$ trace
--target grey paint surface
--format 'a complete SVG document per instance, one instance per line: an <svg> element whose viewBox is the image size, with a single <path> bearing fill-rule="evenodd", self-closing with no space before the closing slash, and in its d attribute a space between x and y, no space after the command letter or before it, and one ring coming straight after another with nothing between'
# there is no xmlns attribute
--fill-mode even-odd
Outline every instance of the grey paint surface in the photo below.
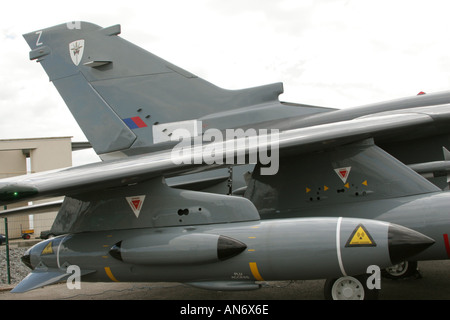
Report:
<svg viewBox="0 0 450 320"><path fill-rule="evenodd" d="M446 206L450 196L375 145L381 145L407 164L417 158L417 146L423 146L423 162L428 163L449 145L450 96L449 92L415 97L344 110L337 110L279 102L278 97L283 90L280 83L253 88L233 91L221 89L119 37L120 26L102 28L93 24L81 22L78 28L64 24L23 35L31 48L30 58L40 62L79 123L96 152L105 158L117 158L90 165L0 181L0 203L57 195L67 195L54 226L64 236L38 244L30 250L28 257L35 270L18 286L16 291L26 290L67 277L66 267L79 264L86 281L181 281L216 290L221 288L252 289L254 280L306 279L363 273L369 264L384 266L392 265L392 242L413 250L419 259L447 259L445 236L450 225ZM202 121L201 133L210 127L222 130L232 128L279 129L280 171L275 175L263 176L257 163L243 197L171 188L165 185L163 178L226 167L192 163L190 156L175 160L185 160L185 165L176 165L170 152L175 142L155 143L152 129L176 128L183 120ZM223 261L217 261L212 243L221 236L236 239L229 244L244 243L249 249ZM368 245L346 246L362 223L372 238ZM140 197L138 213L127 200L131 197ZM237 145L232 152L249 154L249 148ZM394 238L391 222L416 230L398 228ZM192 148L194 156L204 158L204 149ZM337 176L341 168L346 168L345 178ZM395 151L398 144L412 146ZM206 181L201 177L193 187L201 185ZM267 146L267 142L259 140L258 148Z"/></svg>

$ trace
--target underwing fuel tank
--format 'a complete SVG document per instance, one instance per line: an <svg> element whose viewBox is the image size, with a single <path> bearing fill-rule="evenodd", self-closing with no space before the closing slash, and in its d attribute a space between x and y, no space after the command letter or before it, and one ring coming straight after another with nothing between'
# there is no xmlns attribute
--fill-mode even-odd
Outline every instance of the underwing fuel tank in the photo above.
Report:
<svg viewBox="0 0 450 320"><path fill-rule="evenodd" d="M134 282L171 281L175 282L194 283L198 286L210 287L210 283L222 283L221 287L248 288L257 281L319 279L366 273L367 267L374 264L384 269L424 250L433 244L434 240L418 232L392 223L356 218L325 218L321 217L255 221L193 226L121 230L70 234L44 241L29 249L23 257L23 261L33 270L12 292L23 292L56 280L61 281L67 274L68 267L74 265L81 269L82 280L92 282L119 281Z"/></svg>

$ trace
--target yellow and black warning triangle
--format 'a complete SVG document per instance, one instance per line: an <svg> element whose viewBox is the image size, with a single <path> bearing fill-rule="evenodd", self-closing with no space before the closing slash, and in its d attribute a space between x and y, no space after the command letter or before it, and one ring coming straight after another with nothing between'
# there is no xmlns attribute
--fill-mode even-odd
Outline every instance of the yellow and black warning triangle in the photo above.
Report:
<svg viewBox="0 0 450 320"><path fill-rule="evenodd" d="M45 247L41 253L41 255L52 254L53 254L52 243L52 241L50 241Z"/></svg>
<svg viewBox="0 0 450 320"><path fill-rule="evenodd" d="M372 237L365 227L364 228L363 224L359 224L354 230L348 240L345 246L346 247L367 247L376 246L376 244Z"/></svg>

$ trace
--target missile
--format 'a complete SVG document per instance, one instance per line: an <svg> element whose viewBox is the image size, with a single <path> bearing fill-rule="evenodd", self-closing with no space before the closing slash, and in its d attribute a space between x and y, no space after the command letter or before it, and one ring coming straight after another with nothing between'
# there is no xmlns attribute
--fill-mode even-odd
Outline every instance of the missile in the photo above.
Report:
<svg viewBox="0 0 450 320"><path fill-rule="evenodd" d="M373 265L385 268L415 255L434 244L434 240L414 230L390 223L373 220L353 218L330 218L318 217L252 221L245 222L178 227L117 230L70 234L43 241L30 248L21 259L34 270L12 292L23 292L67 277L66 271L71 264L80 268L84 281L165 282L181 282L207 288L256 288L257 281L321 279L366 273L367 267Z"/></svg>
<svg viewBox="0 0 450 320"><path fill-rule="evenodd" d="M208 263L222 261L229 259L245 250L248 247L241 241L221 235L209 234L195 234L184 235L168 239L166 235L154 234L147 234L121 241L112 246L109 252L111 256L126 263L148 265L174 265L197 264Z"/></svg>

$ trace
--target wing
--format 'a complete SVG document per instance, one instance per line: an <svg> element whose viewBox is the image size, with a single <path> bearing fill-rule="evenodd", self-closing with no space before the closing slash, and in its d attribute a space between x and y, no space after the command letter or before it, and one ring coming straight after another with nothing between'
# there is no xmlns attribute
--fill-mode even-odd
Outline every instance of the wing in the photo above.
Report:
<svg viewBox="0 0 450 320"><path fill-rule="evenodd" d="M0 204L49 196L70 195L134 184L160 176L167 177L249 162L269 164L261 168L262 174L276 175L280 160L287 154L303 154L340 146L374 137L376 143L411 136L418 137L448 134L449 108L450 93L432 94L345 110L327 109L304 105L295 105L279 102L278 96L282 91L282 84L277 84L235 91L221 89L166 61L120 38L120 26L105 28L81 21L79 24L64 24L23 35L31 48L30 59L40 62L84 131L94 149L105 161L89 165L0 180ZM256 128L246 130L243 138L229 138L224 133L231 128ZM181 142L172 135L178 128L188 130ZM160 151L147 152L157 144ZM117 153L127 157L111 160ZM160 144L155 142L156 133L159 137ZM274 152L264 154L269 149ZM271 131L264 128L279 129Z"/></svg>
<svg viewBox="0 0 450 320"><path fill-rule="evenodd" d="M226 140L219 142L197 144L181 147L177 145L172 149L146 155L142 155L70 168L4 179L0 181L0 205L21 200L52 196L76 194L102 189L123 186L133 184L159 176L168 176L211 169L236 164L229 161L231 154L234 161L238 155L245 154L247 160L256 159L252 156L260 156L264 150L272 150L272 169L277 171L276 154L304 153L333 147L373 137L377 137L415 130L420 127L426 127L433 126L434 121L432 116L422 113L409 112L390 115L373 116L298 129L284 131L277 134L271 132L253 137L243 137L235 139L233 144ZM209 161L213 150L215 163Z"/></svg>

